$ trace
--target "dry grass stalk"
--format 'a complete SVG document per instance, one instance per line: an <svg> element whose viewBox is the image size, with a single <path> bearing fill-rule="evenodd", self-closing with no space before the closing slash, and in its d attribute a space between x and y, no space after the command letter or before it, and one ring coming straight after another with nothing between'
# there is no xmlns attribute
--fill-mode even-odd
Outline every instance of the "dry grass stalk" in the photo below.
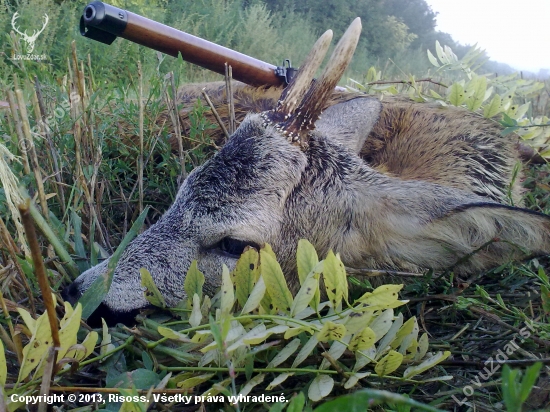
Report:
<svg viewBox="0 0 550 412"><path fill-rule="evenodd" d="M169 75L173 98L170 102L169 93L166 93L168 100L167 104L169 108L171 107L173 115L171 113L171 117L174 124L176 137L178 144L181 172L181 182L187 177L185 166L185 154L183 148L183 144L181 132L181 125L178 111L177 100L177 93L176 89L174 76L173 72L170 72Z"/></svg>
<svg viewBox="0 0 550 412"><path fill-rule="evenodd" d="M57 350L53 347L49 347L46 359L46 364L45 366L40 389L40 395L46 396L49 395L51 383L55 367L56 357ZM39 412L46 412L48 409L48 405L43 399L39 403L37 410Z"/></svg>
<svg viewBox="0 0 550 412"><path fill-rule="evenodd" d="M17 105L15 95L12 90L8 90L8 100L12 117L14 121L18 142L18 147L19 147L25 174L27 175L30 174L30 167L27 152L25 149L25 138L23 133L21 121L18 114L17 109Z"/></svg>
<svg viewBox="0 0 550 412"><path fill-rule="evenodd" d="M17 234L24 252L26 256L30 256L30 250L25 240L24 232L19 212L16 205L23 201L18 188L19 182L16 176L14 175L9 166L8 161L18 160L4 145L0 144L0 181L4 189L4 193L6 198L6 202L11 213L12 218L16 227Z"/></svg>
<svg viewBox="0 0 550 412"><path fill-rule="evenodd" d="M139 213L141 214L143 210L143 200L144 196L143 189L143 181L144 165L143 163L144 159L143 155L144 149L144 114L143 91L143 76L141 62L142 61L138 60L138 68L139 90L139 155L138 164L139 202ZM181 139L177 139L180 141L181 146Z"/></svg>
<svg viewBox="0 0 550 412"><path fill-rule="evenodd" d="M229 139L230 135L216 109L214 105L209 97L206 92L206 88L202 88L202 93L207 103L211 109L214 116L216 120L223 132L226 138L226 143L228 138Z"/></svg>
<svg viewBox="0 0 550 412"><path fill-rule="evenodd" d="M40 248L36 234L34 223L30 213L30 199L27 199L25 203L18 206L22 219L25 230L26 237L30 247L36 276L38 281L50 325L52 336L52 345L56 351L60 346L58 321L55 309L55 303L52 294L51 288L48 281L46 270L41 253ZM53 362L55 363L55 356Z"/></svg>
<svg viewBox="0 0 550 412"><path fill-rule="evenodd" d="M30 153L30 157L35 178L42 212L45 218L49 221L49 213L40 165L34 143L34 140L31 132L29 119L23 94L22 89L18 88L15 91L17 102L19 106L19 110L21 117L22 127L25 138L26 146L21 148L22 150L26 150Z"/></svg>
<svg viewBox="0 0 550 412"><path fill-rule="evenodd" d="M61 175L61 170L59 166L58 153L55 148L49 128L45 121L47 114L40 85L37 76L35 76L35 91L33 95L36 100L38 107L38 113L36 113L36 119L49 147L49 157L55 173L54 175L57 185L54 185L58 197L61 210L64 216L66 210L65 205L65 199ZM35 112L36 110L36 104L35 106Z"/></svg>
<svg viewBox="0 0 550 412"><path fill-rule="evenodd" d="M235 115L233 94L232 83L232 67L225 62L225 74L226 92L228 108L229 118L229 134L231 135L235 132L236 128L236 122Z"/></svg>
<svg viewBox="0 0 550 412"><path fill-rule="evenodd" d="M21 267L17 258L17 254L19 251L4 222L0 216L0 237L2 240L2 242L8 251L10 257L17 272L22 280L24 287L29 299L30 309L31 314L36 315L36 310L35 306L34 297L27 279L25 274Z"/></svg>

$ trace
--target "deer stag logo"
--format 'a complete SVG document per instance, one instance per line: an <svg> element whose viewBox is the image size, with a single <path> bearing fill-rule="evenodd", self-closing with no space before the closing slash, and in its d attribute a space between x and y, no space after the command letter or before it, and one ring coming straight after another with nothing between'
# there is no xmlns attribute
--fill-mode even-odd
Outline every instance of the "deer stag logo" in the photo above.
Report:
<svg viewBox="0 0 550 412"><path fill-rule="evenodd" d="M26 31L22 32L16 27L16 21L19 16L19 12L15 12L12 18L11 24L15 32L22 36L23 40L25 41L27 45L26 50L27 48L27 53L32 53L35 46L35 42L38 37L44 30L49 21L49 17L45 13L43 17L44 23L40 30L35 30L32 35L28 35Z"/></svg>

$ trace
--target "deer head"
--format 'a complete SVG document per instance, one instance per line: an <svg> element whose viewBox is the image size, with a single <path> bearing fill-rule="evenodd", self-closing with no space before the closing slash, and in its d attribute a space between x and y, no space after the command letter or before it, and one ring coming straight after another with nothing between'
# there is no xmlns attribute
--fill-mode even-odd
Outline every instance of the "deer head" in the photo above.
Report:
<svg viewBox="0 0 550 412"><path fill-rule="evenodd" d="M357 98L329 107L321 115L321 111L352 57L361 29L360 19L356 19L338 43L328 64L318 80L312 79L327 50L333 33L328 31L319 39L291 84L285 90L275 109L258 114L249 114L223 148L211 159L191 173L180 188L175 202L160 220L132 242L118 261L110 289L103 302L103 307L119 315L147 306L140 283L139 268L146 267L169 305L174 305L184 297L183 282L191 262L197 259L199 268L206 276L206 292L213 292L220 283L222 263L232 268L246 246L258 247L266 242L272 246L291 285L297 286L295 252L299 239L307 238L322 256L330 249L339 252L346 266L412 270L429 267L438 270L455 265L455 272L466 273L491 267L507 260L550 251L550 220L547 216L521 209L501 205L471 192L418 180L407 181L377 172L357 155L380 113L380 101L370 98ZM106 261L82 274L63 294L74 302L108 266Z"/></svg>
<svg viewBox="0 0 550 412"><path fill-rule="evenodd" d="M34 30L32 35L28 35L26 31L22 32L16 27L16 21L19 16L18 12L15 12L12 18L11 23L13 28L15 32L22 36L27 45L26 50L27 48L27 53L32 53L35 46L35 42L38 37L44 30L49 21L49 18L47 14L44 14L43 19L44 23L41 29L37 30Z"/></svg>

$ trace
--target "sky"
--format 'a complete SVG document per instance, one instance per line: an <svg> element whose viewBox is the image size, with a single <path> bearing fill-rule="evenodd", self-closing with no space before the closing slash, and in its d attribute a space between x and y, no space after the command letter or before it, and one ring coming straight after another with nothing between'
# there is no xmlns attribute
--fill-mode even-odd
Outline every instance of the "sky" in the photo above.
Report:
<svg viewBox="0 0 550 412"><path fill-rule="evenodd" d="M481 48L486 50L492 60L508 64L518 70L525 70L537 73L542 68L550 69L550 0L425 0L431 6L433 11L438 12L436 29L451 34L454 40L462 44L478 44Z"/></svg>

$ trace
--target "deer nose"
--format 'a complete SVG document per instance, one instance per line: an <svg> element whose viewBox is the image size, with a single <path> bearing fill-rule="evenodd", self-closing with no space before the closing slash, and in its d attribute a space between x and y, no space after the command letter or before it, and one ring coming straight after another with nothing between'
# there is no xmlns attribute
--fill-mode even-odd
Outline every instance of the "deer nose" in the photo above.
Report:
<svg viewBox="0 0 550 412"><path fill-rule="evenodd" d="M76 282L73 282L68 286L64 288L61 294L62 298L66 301L67 301L73 306L76 304L82 293L81 293L76 284Z"/></svg>

